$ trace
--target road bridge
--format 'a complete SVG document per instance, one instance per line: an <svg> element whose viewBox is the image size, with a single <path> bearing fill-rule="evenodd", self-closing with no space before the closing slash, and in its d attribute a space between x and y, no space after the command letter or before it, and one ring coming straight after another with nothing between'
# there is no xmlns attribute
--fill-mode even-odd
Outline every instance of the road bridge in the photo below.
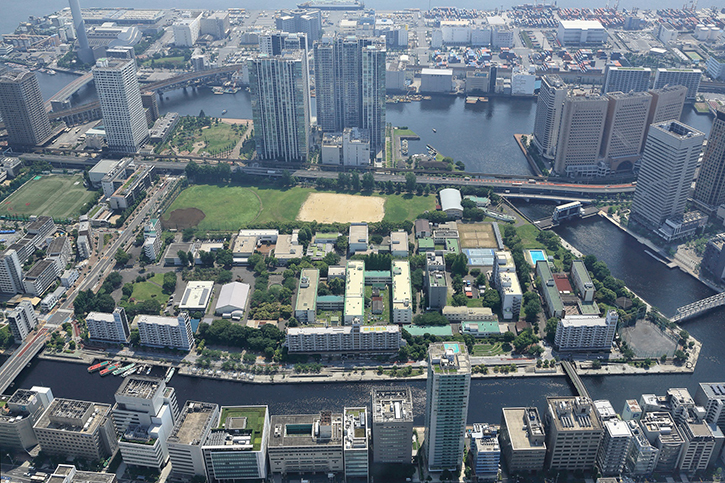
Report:
<svg viewBox="0 0 725 483"><path fill-rule="evenodd" d="M579 376L574 366L571 362L567 361L562 361L561 364L564 371L567 376L573 385L576 391L578 396L583 397L590 398L588 391L586 387Z"/></svg>
<svg viewBox="0 0 725 483"><path fill-rule="evenodd" d="M723 292L681 307L677 309L674 317L670 320L675 323L681 323L707 312L718 307L725 306L725 292Z"/></svg>
<svg viewBox="0 0 725 483"><path fill-rule="evenodd" d="M49 336L48 328L41 328L38 332L33 335L28 336L25 341L10 357L0 368L0 395L11 385L14 380L20 373L32 360L44 346Z"/></svg>
<svg viewBox="0 0 725 483"><path fill-rule="evenodd" d="M93 75L91 71L77 78L64 87L49 100L45 103L46 111L50 112L52 109L57 110L61 110L70 108L70 97L82 88L93 81Z"/></svg>

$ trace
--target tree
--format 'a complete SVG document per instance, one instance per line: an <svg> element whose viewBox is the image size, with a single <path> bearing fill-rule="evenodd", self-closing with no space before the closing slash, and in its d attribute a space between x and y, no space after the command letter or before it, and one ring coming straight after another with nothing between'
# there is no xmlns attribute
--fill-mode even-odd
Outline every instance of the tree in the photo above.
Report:
<svg viewBox="0 0 725 483"><path fill-rule="evenodd" d="M213 267L214 265L214 254L211 252L201 251L200 249L199 253L199 257L201 261L201 264L205 267Z"/></svg>
<svg viewBox="0 0 725 483"><path fill-rule="evenodd" d="M335 247L338 252L345 253L347 250L349 245L348 240L348 238L344 235L339 235L335 243Z"/></svg>
<svg viewBox="0 0 725 483"><path fill-rule="evenodd" d="M184 229L182 233L182 241L185 242L191 241L194 238L195 232L193 228L189 227L189 228Z"/></svg>
<svg viewBox="0 0 725 483"><path fill-rule="evenodd" d="M679 349L675 351L674 356L674 360L678 363L684 363L688 358L688 354L683 351Z"/></svg>
<svg viewBox="0 0 725 483"><path fill-rule="evenodd" d="M553 343L555 338L556 332L558 325L558 317L552 317L547 320L545 328L545 336L547 340L551 343Z"/></svg>
<svg viewBox="0 0 725 483"><path fill-rule="evenodd" d="M351 189L356 192L360 190L360 184L361 186L359 174L355 172L350 175L350 179Z"/></svg>
<svg viewBox="0 0 725 483"><path fill-rule="evenodd" d="M375 187L375 183L374 176L372 173L368 172L363 175L362 180L362 187L364 191L373 191Z"/></svg>
<svg viewBox="0 0 725 483"><path fill-rule="evenodd" d="M228 283L232 281L233 277L232 272L228 270L221 270L218 275L216 279L216 282L222 284Z"/></svg>
<svg viewBox="0 0 725 483"><path fill-rule="evenodd" d="M283 170L282 174L281 181L282 186L286 187L290 187L296 185L297 183L297 179L293 176L291 172L286 170Z"/></svg>
<svg viewBox="0 0 725 483"><path fill-rule="evenodd" d="M533 332L531 328L526 328L513 340L513 344L517 352L521 353L531 345L537 343L539 339Z"/></svg>
<svg viewBox="0 0 725 483"><path fill-rule="evenodd" d="M460 253L455 255L455 257L451 265L451 270L452 274L457 275L463 276L467 275L468 271L468 261L467 257L464 253Z"/></svg>
<svg viewBox="0 0 725 483"><path fill-rule="evenodd" d="M121 286L123 282L122 277L120 273L116 271L114 271L110 273L106 279L106 282L112 285L113 289L117 289Z"/></svg>
<svg viewBox="0 0 725 483"><path fill-rule="evenodd" d="M541 310L541 305L538 299L532 299L524 305L523 309L524 311L526 321L531 322L535 322L538 315Z"/></svg>
<svg viewBox="0 0 725 483"><path fill-rule="evenodd" d="M405 182L406 190L411 193L415 190L417 182L417 179L415 174L411 172L407 172L405 176Z"/></svg>
<svg viewBox="0 0 725 483"><path fill-rule="evenodd" d="M122 292L123 296L129 297L132 295L133 291L133 284L131 283L127 283L123 285Z"/></svg>
<svg viewBox="0 0 725 483"><path fill-rule="evenodd" d="M450 325L449 321L439 312L432 311L416 315L413 319L413 324L420 326L441 326Z"/></svg>
<svg viewBox="0 0 725 483"><path fill-rule="evenodd" d="M178 258L180 259L181 265L183 267L187 267L189 263L189 261L187 253L180 249L177 253Z"/></svg>
<svg viewBox="0 0 725 483"><path fill-rule="evenodd" d="M226 249L222 249L217 251L215 257L216 259L216 263L222 266L226 269L232 268L233 262L233 254L231 250Z"/></svg>
<svg viewBox="0 0 725 483"><path fill-rule="evenodd" d="M119 247L115 255L115 259L118 265L125 265L130 259L130 255L120 248Z"/></svg>
<svg viewBox="0 0 725 483"><path fill-rule="evenodd" d="M494 289L487 289L484 293L482 302L482 306L491 308L491 310L495 312L499 310L501 305L501 300L500 295L498 291Z"/></svg>
<svg viewBox="0 0 725 483"><path fill-rule="evenodd" d="M166 272L163 277L163 281L162 288L164 293L170 294L174 292L176 288L177 281L177 277L175 272Z"/></svg>
<svg viewBox="0 0 725 483"><path fill-rule="evenodd" d="M411 277L411 282L414 289L419 291L424 289L424 273L422 269L418 268L412 272Z"/></svg>

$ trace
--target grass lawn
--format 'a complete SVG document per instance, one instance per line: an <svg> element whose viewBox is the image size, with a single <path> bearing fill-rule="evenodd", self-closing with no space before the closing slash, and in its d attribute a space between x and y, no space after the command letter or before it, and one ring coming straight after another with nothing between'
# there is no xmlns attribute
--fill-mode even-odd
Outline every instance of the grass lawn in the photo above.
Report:
<svg viewBox="0 0 725 483"><path fill-rule="evenodd" d="M502 343L498 342L494 344L475 344L473 347L473 356L477 356L481 357L486 356L494 356L499 355L504 353L502 347Z"/></svg>
<svg viewBox="0 0 725 483"><path fill-rule="evenodd" d="M400 195L378 195L386 197L386 201L384 206L385 210L384 220L392 222L401 222L407 220L415 221L416 217L427 210L431 210L435 209L436 199L435 195L419 196L408 194L402 194Z"/></svg>
<svg viewBox="0 0 725 483"><path fill-rule="evenodd" d="M159 59L149 59L143 62L142 66L146 67L150 66L153 60L155 60L154 64L158 63L161 64L173 64L177 66L183 66L186 62L183 56L173 56L169 57L163 57Z"/></svg>
<svg viewBox="0 0 725 483"><path fill-rule="evenodd" d="M144 282L133 284L133 291L131 297L138 302L146 300L156 299L164 305L168 300L168 296L162 292L163 278L163 274L161 273L156 274L150 279Z"/></svg>
<svg viewBox="0 0 725 483"><path fill-rule="evenodd" d="M396 128L394 132L397 136L410 137L416 137L418 136L415 132L410 129L402 129Z"/></svg>
<svg viewBox="0 0 725 483"><path fill-rule="evenodd" d="M530 224L526 224L521 226L517 228L517 232L523 243L523 248L527 249L531 249L540 248L545 249L544 245L538 241L536 238L540 232L534 225Z"/></svg>
<svg viewBox="0 0 725 483"><path fill-rule="evenodd" d="M197 225L197 229L209 231L223 231L236 230L250 223L287 222L295 220L307 196L316 190L309 188L296 187L282 190L272 186L249 187L239 186L193 185L181 192L162 217L163 221L168 221L172 212L177 209L196 208L204 212L205 218ZM385 198L385 212L384 221L399 222L406 220L414 221L417 216L427 210L435 209L436 199L434 195L418 196L409 194L393 195L376 194L372 195ZM364 195L358 195L364 203Z"/></svg>
<svg viewBox="0 0 725 483"><path fill-rule="evenodd" d="M240 139L240 136L232 129L232 125L224 123L218 123L218 124L201 130L201 139L206 142L206 146L204 150L212 153L224 150L232 149Z"/></svg>
<svg viewBox="0 0 725 483"><path fill-rule="evenodd" d="M84 188L82 175L50 175L43 176L39 179L34 179L24 185L3 201L1 213L12 215L44 215L59 219L76 217L81 214L80 209L89 201L93 199L94 193Z"/></svg>

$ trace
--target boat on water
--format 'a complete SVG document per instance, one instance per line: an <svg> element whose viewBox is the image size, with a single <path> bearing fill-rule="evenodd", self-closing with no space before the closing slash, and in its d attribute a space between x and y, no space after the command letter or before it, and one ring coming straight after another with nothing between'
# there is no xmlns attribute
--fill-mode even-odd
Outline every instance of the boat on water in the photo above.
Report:
<svg viewBox="0 0 725 483"><path fill-rule="evenodd" d="M407 155L409 151L408 141L407 140L403 140L401 143L401 152L403 155Z"/></svg>
<svg viewBox="0 0 725 483"><path fill-rule="evenodd" d="M302 9L336 10L360 10L364 9L364 4L357 0L312 0L296 5Z"/></svg>
<svg viewBox="0 0 725 483"><path fill-rule="evenodd" d="M212 88L213 93L217 95L221 95L224 94L224 89L223 87L215 86Z"/></svg>
<svg viewBox="0 0 725 483"><path fill-rule="evenodd" d="M119 367L113 371L113 376L117 376L136 366L136 365L137 364L133 363L128 365L120 367Z"/></svg>
<svg viewBox="0 0 725 483"><path fill-rule="evenodd" d="M223 109L221 113L222 115L227 113L227 110L225 109L224 110Z"/></svg>
<svg viewBox="0 0 725 483"><path fill-rule="evenodd" d="M111 361L102 361L101 363L95 364L88 367L88 369L87 369L89 373L93 373L102 369L111 363L109 362Z"/></svg>
<svg viewBox="0 0 725 483"><path fill-rule="evenodd" d="M175 372L175 368L171 367L168 371L165 377L165 382L168 383L171 379Z"/></svg>
<svg viewBox="0 0 725 483"><path fill-rule="evenodd" d="M228 87L223 90L223 93L228 94L236 94L242 88L236 87Z"/></svg>
<svg viewBox="0 0 725 483"><path fill-rule="evenodd" d="M149 375L152 369L152 366L148 366L148 367L146 371L146 375Z"/></svg>
<svg viewBox="0 0 725 483"><path fill-rule="evenodd" d="M432 128L433 133L436 133L438 131L434 128Z"/></svg>
<svg viewBox="0 0 725 483"><path fill-rule="evenodd" d="M127 370L121 374L122 377L126 377L131 375L135 373L138 369L136 366L136 364L133 364L134 367L132 367Z"/></svg>
<svg viewBox="0 0 725 483"><path fill-rule="evenodd" d="M105 376L114 371L120 366L120 363L115 363L113 364L108 366L100 371L100 376Z"/></svg>

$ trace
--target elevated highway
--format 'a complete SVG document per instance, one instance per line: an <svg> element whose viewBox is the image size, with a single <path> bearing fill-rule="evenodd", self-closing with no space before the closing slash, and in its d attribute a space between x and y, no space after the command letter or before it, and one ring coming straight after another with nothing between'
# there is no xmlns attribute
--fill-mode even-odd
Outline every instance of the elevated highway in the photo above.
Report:
<svg viewBox="0 0 725 483"><path fill-rule="evenodd" d="M0 368L0 394L5 392L19 374L32 360L44 346L49 336L49 330L43 327L38 330L37 333L29 335L24 342L10 357Z"/></svg>

